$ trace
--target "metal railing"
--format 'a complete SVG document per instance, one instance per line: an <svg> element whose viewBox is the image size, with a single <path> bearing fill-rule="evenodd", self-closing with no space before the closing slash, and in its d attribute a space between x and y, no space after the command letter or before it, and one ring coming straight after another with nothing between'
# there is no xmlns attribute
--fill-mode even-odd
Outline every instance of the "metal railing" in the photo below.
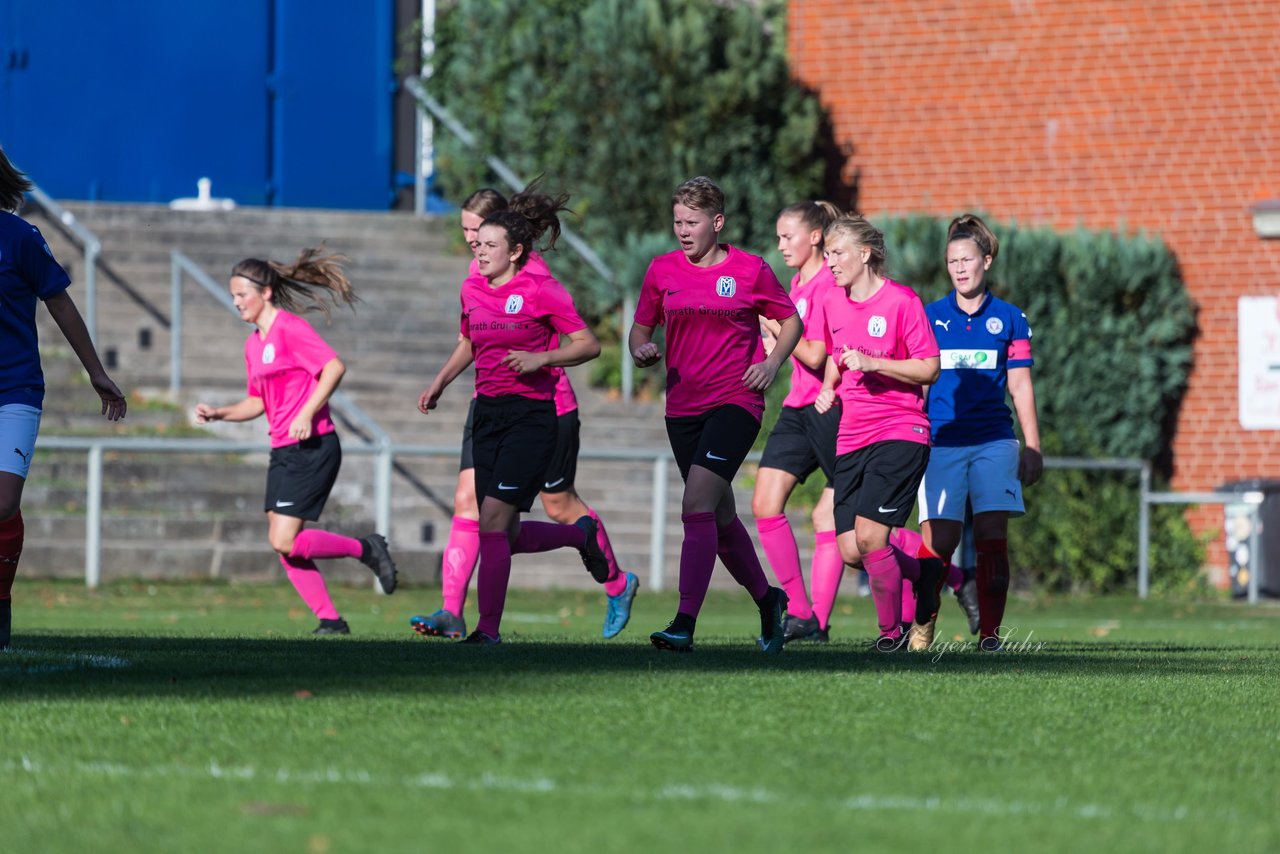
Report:
<svg viewBox="0 0 1280 854"><path fill-rule="evenodd" d="M101 241L95 234L78 221L75 215L61 206L37 186L33 186L29 194L32 199L50 218L55 220L68 230L82 247L84 254L84 280L85 296L82 314L90 339L97 346L96 326L97 308L96 275L97 263L102 247Z"/></svg>
<svg viewBox="0 0 1280 854"><path fill-rule="evenodd" d="M427 92L418 77L405 78L405 87L416 100L418 125L421 126L428 113L437 120L466 146L479 152L479 145L473 133L460 122ZM621 289L620 327L623 350L620 355L621 391L623 401L631 401L634 387L634 366L625 347L629 330L628 324L635 311L634 299L626 289ZM584 240L567 226L561 226L561 237L598 274L617 289L618 285L615 273ZM485 164L515 192L528 185L509 165L495 155L483 155ZM415 209L421 214L425 209L426 167L422 147L425 143L420 138L418 155L415 159Z"/></svg>
<svg viewBox="0 0 1280 854"><path fill-rule="evenodd" d="M1250 525L1249 546L1249 569L1247 583L1247 602L1255 605L1260 599L1260 577L1262 568L1260 558L1261 506L1265 499L1264 493L1257 490L1240 492L1144 492L1144 517L1151 504L1180 505L1219 504L1246 504L1249 508ZM1145 558L1149 545L1149 526L1143 526L1139 555ZM1145 591L1141 595L1145 599Z"/></svg>

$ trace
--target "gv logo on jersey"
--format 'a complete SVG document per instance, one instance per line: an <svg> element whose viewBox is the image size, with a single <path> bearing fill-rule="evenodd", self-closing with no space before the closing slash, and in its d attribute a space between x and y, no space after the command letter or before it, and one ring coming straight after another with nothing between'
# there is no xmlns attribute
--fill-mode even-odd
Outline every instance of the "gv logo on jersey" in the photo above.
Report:
<svg viewBox="0 0 1280 854"><path fill-rule="evenodd" d="M505 312L508 314L515 314L520 312L523 306L523 299L522 295L517 294L509 297L505 306Z"/></svg>
<svg viewBox="0 0 1280 854"><path fill-rule="evenodd" d="M985 327L989 334L996 335L1000 334L1003 331L1004 327L1003 323L1000 318L992 317L987 319Z"/></svg>
<svg viewBox="0 0 1280 854"><path fill-rule="evenodd" d="M736 293L736 279L731 276L721 276L717 281L717 293L720 297L725 298L733 297Z"/></svg>
<svg viewBox="0 0 1280 854"><path fill-rule="evenodd" d="M262 364L269 364L274 363L276 355L274 344L268 343L265 347L262 354Z"/></svg>
<svg viewBox="0 0 1280 854"><path fill-rule="evenodd" d="M887 322L885 317L877 315L870 317L867 328L868 334L876 338L883 338L887 331Z"/></svg>

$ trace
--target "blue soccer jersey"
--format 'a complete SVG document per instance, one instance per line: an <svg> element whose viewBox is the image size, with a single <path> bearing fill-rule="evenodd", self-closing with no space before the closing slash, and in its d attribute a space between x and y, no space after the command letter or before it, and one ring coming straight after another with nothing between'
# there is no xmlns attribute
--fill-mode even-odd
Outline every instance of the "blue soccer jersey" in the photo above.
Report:
<svg viewBox="0 0 1280 854"><path fill-rule="evenodd" d="M36 303L64 292L71 282L68 275L55 260L39 230L16 215L0 210L0 405L18 403L40 408L43 402L44 382L40 364L36 323Z"/></svg>
<svg viewBox="0 0 1280 854"><path fill-rule="evenodd" d="M933 444L937 446L970 446L1015 437L1010 409L1006 402L1008 369L1033 365L1030 343L1032 334L1025 316L1020 309L988 293L979 310L971 316L959 308L953 291L946 297L928 305L926 312L940 350L941 371L938 381L928 389L927 411L931 424Z"/></svg>

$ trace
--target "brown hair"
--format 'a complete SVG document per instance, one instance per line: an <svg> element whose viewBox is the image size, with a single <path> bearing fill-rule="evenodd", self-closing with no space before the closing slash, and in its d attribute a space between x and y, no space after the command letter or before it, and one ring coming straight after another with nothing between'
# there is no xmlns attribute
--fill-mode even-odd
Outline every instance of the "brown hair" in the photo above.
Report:
<svg viewBox="0 0 1280 854"><path fill-rule="evenodd" d="M0 150L0 210L7 211L16 211L22 206L24 194L32 189L33 185L26 175L14 167L1 147Z"/></svg>
<svg viewBox="0 0 1280 854"><path fill-rule="evenodd" d="M303 248L294 264L287 265L274 261L250 258L241 261L233 268L232 275L247 279L260 289L267 287L272 288L271 303L277 307L295 313L311 310L319 310L328 318L330 314L330 304L337 305L340 300L350 306L359 300L342 266L348 260L345 255L325 252L323 244L318 248Z"/></svg>
<svg viewBox="0 0 1280 854"><path fill-rule="evenodd" d="M825 201L810 201L797 202L788 206L778 213L778 220L784 216L795 216L799 218L803 226L810 230L818 230L824 233L824 241L819 243L817 249L821 252L825 238L825 232L828 226L836 219L840 217L842 213L838 207L832 203Z"/></svg>
<svg viewBox="0 0 1280 854"><path fill-rule="evenodd" d="M825 230L824 237L827 243L838 237L846 238L856 245L870 249L871 253L866 265L877 275L881 274L887 257L885 247L884 234L861 215L845 214L832 221Z"/></svg>
<svg viewBox="0 0 1280 854"><path fill-rule="evenodd" d="M699 176L686 181L674 190L672 196L672 205L680 204L692 209L707 212L711 214L724 214L725 197L723 190L710 179L704 176Z"/></svg>
<svg viewBox="0 0 1280 854"><path fill-rule="evenodd" d="M998 253L999 247L999 242L996 236L980 217L973 214L966 213L952 220L948 228L947 244L961 240L972 240L984 256L990 256L994 260Z"/></svg>
<svg viewBox="0 0 1280 854"><path fill-rule="evenodd" d="M489 213L484 219L483 225L495 225L504 229L510 248L520 245L525 249L515 263L517 270L521 269L527 261L536 241L549 231L551 235L546 247L553 250L561 232L559 213L568 210L569 194L563 193L553 196L539 191L543 176L539 176L511 199L506 208Z"/></svg>
<svg viewBox="0 0 1280 854"><path fill-rule="evenodd" d="M496 189L488 188L481 188L472 193L461 205L462 210L475 214L483 219L493 213L508 208L508 199Z"/></svg>

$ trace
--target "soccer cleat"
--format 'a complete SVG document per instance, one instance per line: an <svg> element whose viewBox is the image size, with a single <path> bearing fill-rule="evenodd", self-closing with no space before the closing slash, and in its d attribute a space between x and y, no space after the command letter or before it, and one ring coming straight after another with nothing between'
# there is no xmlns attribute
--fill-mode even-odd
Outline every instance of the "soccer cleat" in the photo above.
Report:
<svg viewBox="0 0 1280 854"><path fill-rule="evenodd" d="M596 582L602 584L608 580L610 570L607 557L598 542L598 526L595 520L590 516L582 516L573 524L584 532L584 546L579 550L585 567Z"/></svg>
<svg viewBox="0 0 1280 854"><path fill-rule="evenodd" d="M761 650L768 654L775 654L781 652L785 643L784 617L789 598L781 588L770 587L766 595L758 605L761 622L761 633L757 640Z"/></svg>
<svg viewBox="0 0 1280 854"><path fill-rule="evenodd" d="M1003 651L1003 645L1001 639L996 636L982 637L979 643L979 650L991 653Z"/></svg>
<svg viewBox="0 0 1280 854"><path fill-rule="evenodd" d="M625 589L615 596L607 596L607 609L602 632L604 638L609 639L615 637L625 628L629 621L632 607L639 585L638 577L632 572L625 573L626 583Z"/></svg>
<svg viewBox="0 0 1280 854"><path fill-rule="evenodd" d="M783 628L784 644L796 641L812 641L821 630L819 623L815 615L802 619L787 613L783 622Z"/></svg>
<svg viewBox="0 0 1280 854"><path fill-rule="evenodd" d="M966 616L970 633L975 635L979 630L979 606L976 581L973 575L966 572L966 577L960 588L954 591L955 598Z"/></svg>
<svg viewBox="0 0 1280 854"><path fill-rule="evenodd" d="M361 539L362 551L359 560L373 571L379 580L379 584L384 594L392 594L397 587L397 570L394 562L389 552L385 538L381 535L375 533Z"/></svg>
<svg viewBox="0 0 1280 854"><path fill-rule="evenodd" d="M650 640L653 646L660 650L679 652L691 652L694 646L692 629L684 628L678 615L666 629L653 632L650 636Z"/></svg>
<svg viewBox="0 0 1280 854"><path fill-rule="evenodd" d="M919 559L919 576L912 584L916 599L916 608L915 623L933 622L939 609L939 589L944 578L945 566L938 557L923 557Z"/></svg>
<svg viewBox="0 0 1280 854"><path fill-rule="evenodd" d="M906 648L907 635L896 636L882 635L871 644L871 651L882 653L896 653Z"/></svg>
<svg viewBox="0 0 1280 854"><path fill-rule="evenodd" d="M829 627L827 628L821 628L812 635L807 641L812 643L825 644L829 643Z"/></svg>
<svg viewBox="0 0 1280 854"><path fill-rule="evenodd" d="M481 645L497 645L501 644L501 637L490 635L477 629L458 643L462 644Z"/></svg>
<svg viewBox="0 0 1280 854"><path fill-rule="evenodd" d="M321 619L317 628L313 630L312 634L317 636L338 635L350 635L349 626L345 620L339 618L337 619Z"/></svg>
<svg viewBox="0 0 1280 854"><path fill-rule="evenodd" d="M907 647L909 651L928 651L932 646L934 638L936 625L936 615L925 624L913 624L909 629Z"/></svg>
<svg viewBox="0 0 1280 854"><path fill-rule="evenodd" d="M462 639L466 634L466 624L464 618L444 609L441 609L427 616L416 615L410 618L410 624L414 631L423 636L445 637L452 639Z"/></svg>
<svg viewBox="0 0 1280 854"><path fill-rule="evenodd" d="M0 652L8 649L11 639L11 611L12 599L0 600Z"/></svg>

